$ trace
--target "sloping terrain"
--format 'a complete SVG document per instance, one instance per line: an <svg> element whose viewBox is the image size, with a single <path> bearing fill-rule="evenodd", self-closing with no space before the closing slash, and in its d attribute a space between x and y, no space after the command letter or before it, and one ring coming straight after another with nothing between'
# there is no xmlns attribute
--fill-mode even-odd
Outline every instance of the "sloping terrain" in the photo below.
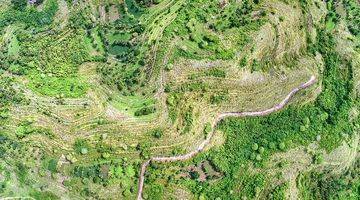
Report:
<svg viewBox="0 0 360 200"><path fill-rule="evenodd" d="M360 6L357 0L301 0L297 1L281 0L119 0L2 0L0 7L0 198L15 197L42 199L288 199L355 199L359 197L358 159L360 73L359 32Z"/></svg>

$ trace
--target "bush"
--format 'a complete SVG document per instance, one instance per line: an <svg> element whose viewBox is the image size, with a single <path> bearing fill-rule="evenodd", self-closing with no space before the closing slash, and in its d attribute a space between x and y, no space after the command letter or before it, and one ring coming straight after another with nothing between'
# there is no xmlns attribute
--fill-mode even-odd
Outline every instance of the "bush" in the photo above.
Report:
<svg viewBox="0 0 360 200"><path fill-rule="evenodd" d="M86 140L84 139L76 139L75 144L74 142L74 147L75 151L79 154L86 154L88 150L90 147L90 146Z"/></svg>
<svg viewBox="0 0 360 200"><path fill-rule="evenodd" d="M163 130L161 129L156 129L152 131L151 130L151 134L153 137L158 139L162 137L163 133Z"/></svg>
<svg viewBox="0 0 360 200"><path fill-rule="evenodd" d="M26 6L27 6L28 0L11 0L11 3L14 9L21 11L25 10Z"/></svg>
<svg viewBox="0 0 360 200"><path fill-rule="evenodd" d="M224 174L221 180L208 186L208 184L196 183L197 188L188 183L189 188L196 194L204 193L206 196L227 198L230 191L234 188L241 188L244 195L249 198L253 198L262 187L264 185L265 177L253 177L249 182L244 176L249 172L241 167L251 162L257 167L262 167L265 162L272 154L300 145L307 145L314 141L317 136L321 134L320 147L329 152L341 144L342 138L342 133L352 134L354 124L349 123L349 110L354 104L354 99L351 98L353 89L353 83L352 66L346 60L341 60L335 51L335 42L331 35L325 31L319 30L317 42L313 47L324 56L325 66L322 78L323 88L323 92L317 98L315 103L299 106L292 105L280 112L273 113L268 116L262 117L240 118L229 118L222 121L218 126L225 134L226 140L223 146L219 149L213 149L206 153L205 157L209 158L216 168ZM321 161L321 156L316 156L316 160ZM298 130L306 128L305 133ZM269 147L266 152L264 147ZM277 196L276 191L273 196Z"/></svg>
<svg viewBox="0 0 360 200"><path fill-rule="evenodd" d="M145 107L144 107L136 111L135 111L134 115L137 116L142 116L151 114L156 112L156 108L153 106L147 106Z"/></svg>
<svg viewBox="0 0 360 200"><path fill-rule="evenodd" d="M54 159L50 159L48 163L48 167L47 168L50 172L55 173L57 172L57 165L58 161Z"/></svg>

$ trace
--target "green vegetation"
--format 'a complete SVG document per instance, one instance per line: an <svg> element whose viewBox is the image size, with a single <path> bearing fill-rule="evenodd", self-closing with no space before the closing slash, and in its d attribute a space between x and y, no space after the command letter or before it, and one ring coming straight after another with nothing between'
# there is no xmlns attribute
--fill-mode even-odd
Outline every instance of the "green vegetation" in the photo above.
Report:
<svg viewBox="0 0 360 200"><path fill-rule="evenodd" d="M213 196L225 198L229 192L243 181L243 177L237 175L243 165L252 162L257 166L261 167L270 155L276 152L288 150L289 148L301 145L306 145L315 140L317 135L321 135L320 145L329 152L340 145L344 133L350 136L353 132L353 126L349 126L348 117L349 110L353 104L351 99L352 85L352 71L351 64L347 63L342 63L338 55L332 51L334 43L333 39L328 32L319 31L317 47L319 52L324 56L325 64L325 70L323 78L323 91L314 104L305 105L300 108L292 106L281 112L273 114L267 117L259 117L239 119L227 119L218 127L225 132L227 138L225 144L218 150L210 151L206 157L225 175L221 181L211 186L206 185L202 185L202 190L195 192L206 194L206 196ZM249 198L253 198L255 194L253 190L255 186L248 190L244 189L242 193ZM307 127L305 135L300 131L301 125L305 122ZM345 65L347 68L340 68L339 65ZM261 188L261 184L256 186ZM329 117L320 117L325 115Z"/></svg>
<svg viewBox="0 0 360 200"><path fill-rule="evenodd" d="M16 36L13 36L10 41L8 48L8 56L13 57L17 57L19 53L20 48L19 43L19 42Z"/></svg>
<svg viewBox="0 0 360 200"><path fill-rule="evenodd" d="M88 166L76 166L73 172L74 176L79 178L82 180L82 184L87 185L91 182L105 186L112 183L112 182L116 182L121 184L120 188L122 189L123 193L127 193L133 190L133 186L134 188L133 182L135 178L135 170L133 166L128 164L123 161L113 161L115 162L99 164ZM127 196L126 194L123 196Z"/></svg>
<svg viewBox="0 0 360 200"><path fill-rule="evenodd" d="M11 198L17 196L39 199L136 199L142 162L151 160L145 172L143 199L284 199L297 194L299 199L358 199L359 187L358 174L359 164L354 152L350 157L355 161L337 164L332 163L332 156L340 158L356 148L355 140L359 133L359 65L359 3L355 0L330 1L250 0L125 0L121 1L103 0L74 1L70 0L38 0L32 3L26 0L2 0L0 7L0 196ZM280 102L295 88L309 79L313 75L317 80L314 85L298 92L284 109L266 116L251 117L223 118L238 112L265 111ZM192 159L165 163L159 161L165 155Z"/></svg>
<svg viewBox="0 0 360 200"><path fill-rule="evenodd" d="M0 74L0 92L1 90L0 97L0 122L10 117L8 111L9 113L9 108L10 106L23 103L26 104L26 100L22 94L17 92L13 87L14 83L14 79Z"/></svg>
<svg viewBox="0 0 360 200"><path fill-rule="evenodd" d="M240 118L225 119L218 128L224 132L226 139L225 143L217 149L204 153L196 158L191 162L197 162L204 159L210 161L218 171L224 174L221 180L211 183L194 181L187 179L179 181L200 198L238 199L237 193L241 194L241 198L251 199L261 196L270 199L285 199L288 184L278 185L270 192L265 189L267 182L274 178L261 174L250 176L249 166L253 165L260 169L265 168L269 159L274 153L286 151L298 146L306 146L315 141L317 137L322 139L319 141L320 147L330 152L340 145L343 140L354 136L354 128L358 121L349 122L349 112L357 100L353 98L353 70L355 66L340 57L334 49L336 45L334 37L331 32L335 27L337 13L330 12L327 17L326 30L318 29L316 42L311 45L310 52L319 52L324 60L324 70L322 78L322 92L313 103L306 104L301 106L291 106L283 111L264 117ZM314 159L316 164L321 164L323 159L322 155L316 155ZM309 194L313 199L332 199L328 196L315 197ZM329 187L319 184L313 187L325 189ZM222 98L211 97L214 104L217 99L222 100ZM334 187L333 194L339 191L339 187ZM348 199L354 195L346 193ZM323 195L329 195L325 192L319 192ZM329 3L330 9L333 4ZM156 170L151 173L157 174ZM152 185L151 178L149 184ZM309 184L313 182L309 179Z"/></svg>
<svg viewBox="0 0 360 200"><path fill-rule="evenodd" d="M257 20L253 21L249 19L249 15L253 9L253 5L248 1L243 2L241 5L234 5L225 7L221 12L218 8L218 2L214 2L208 1L206 9L202 6L203 2L202 0L188 2L178 14L178 16L174 22L165 30L164 35L165 37L172 36L175 32L177 37L181 38L182 42L180 43L176 52L179 56L183 56L189 58L200 59L205 57L209 59L232 59L236 50L241 48L251 39L246 35L246 31L255 30L262 24L262 20ZM228 38L236 42L233 49L225 47L217 35L222 33L225 34L230 33L235 34L230 36L235 38ZM182 22L187 19L188 19L187 24Z"/></svg>
<svg viewBox="0 0 360 200"><path fill-rule="evenodd" d="M163 135L163 130L161 129L154 129L156 130L152 130L150 133L153 137L158 139L162 137Z"/></svg>
<svg viewBox="0 0 360 200"><path fill-rule="evenodd" d="M357 160L356 163L347 170L340 174L334 174L330 171L320 172L313 171L300 175L298 179L298 186L301 192L301 197L304 199L345 199L354 200L359 198L359 187L360 183L359 178L359 160Z"/></svg>
<svg viewBox="0 0 360 200"><path fill-rule="evenodd" d="M268 196L268 199L275 200L285 200L286 198L286 190L288 190L289 186L289 184L287 183L285 183L275 187Z"/></svg>
<svg viewBox="0 0 360 200"><path fill-rule="evenodd" d="M87 87L79 78L77 72L80 65L88 59L88 54L82 40L82 33L66 33L66 32L55 38L52 36L47 36L36 39L26 40L23 43L21 47L21 55L26 56L25 59L20 61L21 65L28 70L28 75L30 79L29 87L35 91L43 95L50 96L62 95L66 97L78 97L85 94Z"/></svg>
<svg viewBox="0 0 360 200"><path fill-rule="evenodd" d="M135 112L135 116L139 116L148 115L153 113L157 110L156 109L155 107L144 107L140 109Z"/></svg>
<svg viewBox="0 0 360 200"><path fill-rule="evenodd" d="M218 104L228 100L228 94L224 93L218 93L220 94L215 94L210 97L210 103L213 104Z"/></svg>
<svg viewBox="0 0 360 200"><path fill-rule="evenodd" d="M77 153L82 154L86 154L90 148L90 146L87 142L87 141L83 139L79 139L75 141L74 148Z"/></svg>
<svg viewBox="0 0 360 200"><path fill-rule="evenodd" d="M335 3L334 1L330 1L328 2L327 3L327 8L330 12L328 14L326 18L326 29L329 31L333 30L339 19L339 15L334 11L335 7Z"/></svg>
<svg viewBox="0 0 360 200"><path fill-rule="evenodd" d="M125 96L115 96L112 101L112 103L117 109L125 111L127 113L132 116L137 116L137 117L146 115L150 115L156 111L155 106L154 108L155 101L154 99L146 98L145 98L141 96L127 96L123 95Z"/></svg>
<svg viewBox="0 0 360 200"><path fill-rule="evenodd" d="M53 19L55 14L58 9L58 5L56 0L50 0L46 2L42 11L38 11L35 7L26 7L28 1L22 0L13 0L12 3L13 6L9 9L5 11L0 12L0 31L4 27L10 24L17 23L22 23L28 26L32 26L41 28L41 27L52 24Z"/></svg>
<svg viewBox="0 0 360 200"><path fill-rule="evenodd" d="M51 192L48 191L44 192L34 191L30 193L30 196L36 199L52 200L57 200L61 198Z"/></svg>
<svg viewBox="0 0 360 200"><path fill-rule="evenodd" d="M359 2L357 2L354 0L347 0L343 1L345 8L347 11L347 18L349 31L354 35L358 37L360 33L359 29L360 31L359 23L360 25L360 9Z"/></svg>

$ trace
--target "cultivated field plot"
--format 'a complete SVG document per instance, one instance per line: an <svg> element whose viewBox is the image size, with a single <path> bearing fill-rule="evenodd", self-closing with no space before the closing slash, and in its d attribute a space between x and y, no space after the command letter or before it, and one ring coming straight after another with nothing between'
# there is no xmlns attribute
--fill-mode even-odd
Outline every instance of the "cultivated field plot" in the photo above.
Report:
<svg viewBox="0 0 360 200"><path fill-rule="evenodd" d="M14 198L47 199L291 199L359 199L359 189L360 69L360 6L357 0L326 1L316 0L151 0L1 0L0 10L0 199Z"/></svg>

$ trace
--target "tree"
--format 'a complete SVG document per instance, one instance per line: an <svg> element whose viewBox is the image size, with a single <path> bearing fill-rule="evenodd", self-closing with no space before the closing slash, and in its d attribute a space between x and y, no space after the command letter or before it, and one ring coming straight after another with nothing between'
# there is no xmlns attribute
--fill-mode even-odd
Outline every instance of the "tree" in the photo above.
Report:
<svg viewBox="0 0 360 200"><path fill-rule="evenodd" d="M132 165L130 165L126 167L125 171L125 175L130 178L135 176L135 174L136 174L134 169Z"/></svg>
<svg viewBox="0 0 360 200"><path fill-rule="evenodd" d="M252 149L255 151L259 149L257 148L259 147L257 143L255 143L252 145Z"/></svg>
<svg viewBox="0 0 360 200"><path fill-rule="evenodd" d="M14 9L22 11L25 10L25 9L27 5L27 0L11 0L11 4L12 3Z"/></svg>
<svg viewBox="0 0 360 200"><path fill-rule="evenodd" d="M285 150L285 146L286 148L285 143L281 142L279 145L279 149L281 150Z"/></svg>
<svg viewBox="0 0 360 200"><path fill-rule="evenodd" d="M206 123L204 130L205 135L208 135L210 132L211 134L212 128L210 123Z"/></svg>
<svg viewBox="0 0 360 200"><path fill-rule="evenodd" d="M199 178L200 176L200 174L196 171L192 171L189 173L191 178L195 180Z"/></svg>
<svg viewBox="0 0 360 200"><path fill-rule="evenodd" d="M162 137L163 133L164 132L160 129L156 129L152 131L152 135L153 137L158 139Z"/></svg>

